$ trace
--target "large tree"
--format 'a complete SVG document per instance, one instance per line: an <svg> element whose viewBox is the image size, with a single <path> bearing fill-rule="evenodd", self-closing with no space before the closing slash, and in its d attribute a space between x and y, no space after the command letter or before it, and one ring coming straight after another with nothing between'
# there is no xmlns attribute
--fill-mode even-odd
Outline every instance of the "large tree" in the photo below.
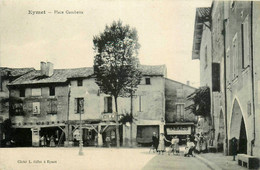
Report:
<svg viewBox="0 0 260 170"><path fill-rule="evenodd" d="M135 91L137 86L140 82L141 78L141 73L138 68L139 64L139 61L137 57L140 46L138 42L138 37L136 29L132 28L128 25L123 25L121 21L114 22L110 25L106 25L104 32L101 33L93 38L94 48L95 52L94 65L94 73L96 77L96 82L100 88L101 92L113 96L115 101L116 132L116 136L117 148L120 145L119 140L118 107L117 102L118 97L128 97L132 95Z"/></svg>

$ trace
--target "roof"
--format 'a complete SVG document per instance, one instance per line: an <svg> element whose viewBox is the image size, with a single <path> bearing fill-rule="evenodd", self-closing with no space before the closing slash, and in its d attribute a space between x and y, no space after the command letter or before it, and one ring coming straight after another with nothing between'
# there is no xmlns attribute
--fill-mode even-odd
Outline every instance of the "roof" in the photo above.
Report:
<svg viewBox="0 0 260 170"><path fill-rule="evenodd" d="M54 69L54 71L53 75L49 77L45 76L43 76L40 70L35 70L18 78L8 85L16 85L35 84L54 83L65 83L69 78L86 77L93 75L93 68L91 67L82 67L84 68L66 69Z"/></svg>
<svg viewBox="0 0 260 170"><path fill-rule="evenodd" d="M43 76L40 70L34 70L14 80L13 82L9 83L9 85L21 85L36 84L57 83L64 83L68 81L68 79L77 78L87 78L93 75L94 74L93 67L82 67L84 68L64 69L54 69L54 71L53 75L49 77L45 76ZM166 76L166 66L164 65L152 65L154 66L146 65L140 65L140 71L141 69L143 75L158 76Z"/></svg>
<svg viewBox="0 0 260 170"><path fill-rule="evenodd" d="M35 69L33 68L12 68L4 67L0 67L0 75L3 76L17 77L25 74Z"/></svg>
<svg viewBox="0 0 260 170"><path fill-rule="evenodd" d="M169 81L177 83L185 86L193 89L198 89L194 87L183 83L179 82L178 81L167 78L164 79L167 81Z"/></svg>
<svg viewBox="0 0 260 170"><path fill-rule="evenodd" d="M204 7L202 8L197 8L196 10L196 14L194 28L193 46L192 49L192 59L198 59L200 58L199 55L201 41L203 30L203 26L206 24L204 23L210 21L210 15L211 8L209 7Z"/></svg>
<svg viewBox="0 0 260 170"><path fill-rule="evenodd" d="M141 72L142 72L143 75L158 76L166 76L164 77L168 76L165 74L167 74L166 65L140 65L139 67Z"/></svg>

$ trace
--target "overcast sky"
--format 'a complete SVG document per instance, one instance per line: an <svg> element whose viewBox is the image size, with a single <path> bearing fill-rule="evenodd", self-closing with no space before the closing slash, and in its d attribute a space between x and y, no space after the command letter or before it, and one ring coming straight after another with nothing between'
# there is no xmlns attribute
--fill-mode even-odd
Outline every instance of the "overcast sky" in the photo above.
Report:
<svg viewBox="0 0 260 170"><path fill-rule="evenodd" d="M211 4L211 0L162 0L130 1L109 0L105 1L69 0L68 1L60 0L44 0L46 1L32 0L23 1L15 0L0 0L0 66L5 67L29 67L40 68L40 61L49 61L54 63L54 68L64 68L89 67L93 66L93 36L98 34L104 30L106 24L110 24L115 20L121 20L123 24L127 24L137 29L141 46L139 56L141 64L150 65L166 64L168 74L168 78L183 82L190 81L192 86L199 87L199 60L191 60L192 45L195 16L195 9L198 7L209 7ZM83 14L54 14L54 10L63 11L69 10L83 11ZM41 11L45 10L47 14L43 15L32 15L28 14L28 10Z"/></svg>

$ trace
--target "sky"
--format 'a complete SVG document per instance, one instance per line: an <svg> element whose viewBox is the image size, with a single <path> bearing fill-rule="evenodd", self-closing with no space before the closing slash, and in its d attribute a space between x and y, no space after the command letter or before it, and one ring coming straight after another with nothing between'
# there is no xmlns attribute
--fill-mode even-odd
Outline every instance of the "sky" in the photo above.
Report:
<svg viewBox="0 0 260 170"><path fill-rule="evenodd" d="M139 57L141 64L148 65L158 65L165 64L167 67L167 77L174 80L184 83L190 80L190 86L199 87L199 60L191 60L195 15L195 11L197 7L210 7L212 0L143 0L139 1L121 0L108 0L98 1L90 0L46 0L42 1L38 0L29 0L25 1L13 0L0 0L0 66L17 68L26 67L33 67L40 70L40 61L48 61L53 63L55 69L64 68L92 67L94 58L93 41L93 36L97 35L102 32L107 24L109 25L114 21L121 20L122 22L136 28L138 34L141 47L139 51ZM84 14L66 14L66 10L73 11L82 11ZM46 14L29 14L29 10L36 11L45 11ZM58 14L53 11L64 11L64 14Z"/></svg>

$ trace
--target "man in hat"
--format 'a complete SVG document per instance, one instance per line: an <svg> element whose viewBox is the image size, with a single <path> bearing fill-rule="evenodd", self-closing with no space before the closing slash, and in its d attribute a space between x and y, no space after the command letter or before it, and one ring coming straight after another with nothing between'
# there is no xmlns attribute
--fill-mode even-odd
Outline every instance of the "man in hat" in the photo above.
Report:
<svg viewBox="0 0 260 170"><path fill-rule="evenodd" d="M153 132L152 140L153 146L156 150L157 153L157 151L159 142L158 138L156 134L156 132Z"/></svg>

